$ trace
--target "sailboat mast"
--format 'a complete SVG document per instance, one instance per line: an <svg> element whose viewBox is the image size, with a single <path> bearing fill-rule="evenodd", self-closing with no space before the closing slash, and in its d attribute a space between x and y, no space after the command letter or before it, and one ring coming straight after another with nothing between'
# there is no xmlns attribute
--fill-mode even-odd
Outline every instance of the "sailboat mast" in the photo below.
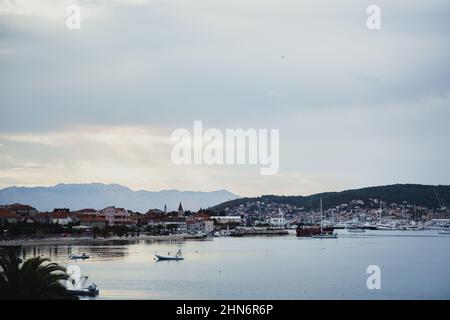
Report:
<svg viewBox="0 0 450 320"><path fill-rule="evenodd" d="M320 225L320 232L322 235L322 197L320 200L320 218L321 216Z"/></svg>
<svg viewBox="0 0 450 320"><path fill-rule="evenodd" d="M379 218L381 224L382 215L382 212L381 199L378 201L380 202L379 205L380 209L379 207Z"/></svg>

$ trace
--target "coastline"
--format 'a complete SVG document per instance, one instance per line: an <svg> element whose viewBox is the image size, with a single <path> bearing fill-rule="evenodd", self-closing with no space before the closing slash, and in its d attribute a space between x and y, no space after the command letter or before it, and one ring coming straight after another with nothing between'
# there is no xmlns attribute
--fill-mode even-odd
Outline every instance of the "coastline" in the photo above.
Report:
<svg viewBox="0 0 450 320"><path fill-rule="evenodd" d="M93 238L84 237L72 238L55 238L33 239L28 239L6 240L0 241L0 247L26 246L39 245L59 245L63 244L70 245L96 244L105 243L113 241L129 242L142 240L155 241L185 241L185 235L152 236L146 235L141 236L133 237L111 237L105 238L101 237Z"/></svg>

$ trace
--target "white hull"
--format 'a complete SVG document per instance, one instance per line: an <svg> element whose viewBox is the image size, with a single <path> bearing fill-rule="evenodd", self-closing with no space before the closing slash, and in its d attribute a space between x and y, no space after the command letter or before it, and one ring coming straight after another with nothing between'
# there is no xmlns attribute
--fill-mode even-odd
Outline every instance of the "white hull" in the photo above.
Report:
<svg viewBox="0 0 450 320"><path fill-rule="evenodd" d="M338 236L335 234L325 234L323 235L313 235L312 238L323 239L337 239Z"/></svg>

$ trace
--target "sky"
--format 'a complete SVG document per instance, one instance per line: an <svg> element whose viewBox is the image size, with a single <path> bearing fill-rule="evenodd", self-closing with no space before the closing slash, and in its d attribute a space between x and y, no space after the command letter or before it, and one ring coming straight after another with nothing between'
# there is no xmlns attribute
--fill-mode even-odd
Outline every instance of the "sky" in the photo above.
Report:
<svg viewBox="0 0 450 320"><path fill-rule="evenodd" d="M171 189L205 191L225 189L243 196L267 194L306 195L319 192L397 183L450 184L450 3L446 0L370 0L316 1L284 0L58 0L0 0L0 188L11 186L48 186L60 183L118 183L134 189L158 190ZM172 148L171 133L180 127L192 131L195 120L200 120L206 128L280 129L279 173L262 177L259 165L175 165L170 158ZM66 7L73 4L81 6L81 30L69 30L66 26ZM366 8L373 3L381 8L381 30L368 30Z"/></svg>

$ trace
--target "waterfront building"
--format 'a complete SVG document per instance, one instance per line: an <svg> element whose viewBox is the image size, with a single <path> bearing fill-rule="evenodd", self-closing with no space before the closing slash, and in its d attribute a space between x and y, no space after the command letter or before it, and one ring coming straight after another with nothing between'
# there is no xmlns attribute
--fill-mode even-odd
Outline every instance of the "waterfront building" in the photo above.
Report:
<svg viewBox="0 0 450 320"><path fill-rule="evenodd" d="M242 216L212 216L211 218L217 222L215 223L221 224L236 223L241 224L243 221L241 217Z"/></svg>
<svg viewBox="0 0 450 320"><path fill-rule="evenodd" d="M84 208L86 209L82 209L74 212L78 215L95 215L99 214L98 210L90 208Z"/></svg>
<svg viewBox="0 0 450 320"><path fill-rule="evenodd" d="M208 233L213 232L214 228L214 221L212 220L210 215L203 213L199 212L194 214L190 216L186 219L187 226L187 230L190 232L204 232Z"/></svg>
<svg viewBox="0 0 450 320"><path fill-rule="evenodd" d="M39 212L39 213L33 216L34 221L43 224L49 224L51 221L49 214L50 213L44 212Z"/></svg>
<svg viewBox="0 0 450 320"><path fill-rule="evenodd" d="M39 212L33 207L28 205L24 205L19 203L15 203L13 204L4 206L4 209L11 211L20 216L26 216L30 215L31 216L36 214Z"/></svg>
<svg viewBox="0 0 450 320"><path fill-rule="evenodd" d="M78 216L80 222L80 226L87 226L85 227L104 229L108 223L108 221L105 216L97 215L92 215L82 214Z"/></svg>
<svg viewBox="0 0 450 320"><path fill-rule="evenodd" d="M69 212L53 212L49 214L49 218L51 222L51 223L56 224L63 225L67 225L76 221L76 218L73 218L70 214Z"/></svg>
<svg viewBox="0 0 450 320"><path fill-rule="evenodd" d="M274 227L285 227L286 225L286 220L283 214L281 214L274 217L271 217L269 221L270 225Z"/></svg>
<svg viewBox="0 0 450 320"><path fill-rule="evenodd" d="M0 221L1 225L4 225L6 223L16 223L18 222L20 218L15 212L9 210L1 209L0 210Z"/></svg>
<svg viewBox="0 0 450 320"><path fill-rule="evenodd" d="M123 208L116 208L115 206L111 206L100 210L101 215L105 217L108 222L108 224L112 226L117 225L132 225L137 223L137 220L132 217L130 212Z"/></svg>

